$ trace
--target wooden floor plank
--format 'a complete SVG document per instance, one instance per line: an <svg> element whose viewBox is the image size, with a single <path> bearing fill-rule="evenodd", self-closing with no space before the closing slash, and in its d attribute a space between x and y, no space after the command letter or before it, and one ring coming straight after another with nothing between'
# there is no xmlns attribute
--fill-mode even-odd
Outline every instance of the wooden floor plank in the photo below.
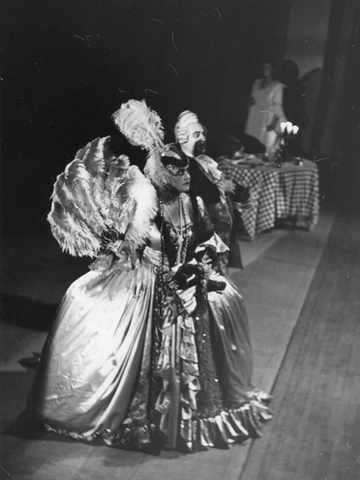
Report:
<svg viewBox="0 0 360 480"><path fill-rule="evenodd" d="M158 457L143 454L136 452L128 452L97 445L91 446L76 442L70 442L55 436L49 436L36 439L7 436L9 454L6 463L3 464L14 480L38 480L52 478L64 478L64 480L96 479L100 476L109 480L120 478L124 480L149 480L153 478L171 480L190 478L197 480L238 480L250 449L253 450L252 442L235 446L229 450L214 450L191 455L182 455L171 452L164 452ZM324 216L315 232L290 231L283 235L277 235L276 242L268 242L265 249L263 242L260 256L251 256L251 261L247 268L234 276L243 294L248 307L254 348L255 364L255 375L262 387L271 389L284 356L321 255L331 224ZM282 455L280 450L279 459L273 457L274 479L282 468ZM19 353L12 352L5 373L10 374ZM16 377L21 385L29 380L29 372L19 371ZM263 439L255 440L255 444L265 445L271 422L265 426ZM299 439L290 437L295 447L290 450L296 460ZM309 375L300 392L300 398L306 403L306 381L312 381ZM280 434L288 441L288 433L285 428ZM274 403L275 410L281 397L276 396ZM25 338L20 341L21 346L27 342ZM276 451L276 445L269 445ZM268 476L260 477L267 480ZM17 458L21 458L20 465Z"/></svg>
<svg viewBox="0 0 360 480"><path fill-rule="evenodd" d="M316 479L339 480L358 480L360 476L360 417L359 413L360 379L359 345L360 341L360 310L359 297L360 275L360 222L358 218L348 218L345 222L339 217L315 276L282 366L274 390L274 421L268 425L263 438L252 445L241 479L246 480L311 480Z"/></svg>

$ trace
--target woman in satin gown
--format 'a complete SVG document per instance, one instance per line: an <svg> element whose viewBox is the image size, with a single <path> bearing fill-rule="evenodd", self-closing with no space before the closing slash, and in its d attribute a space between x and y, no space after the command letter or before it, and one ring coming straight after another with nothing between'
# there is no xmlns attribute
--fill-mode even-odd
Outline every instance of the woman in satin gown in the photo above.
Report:
<svg viewBox="0 0 360 480"><path fill-rule="evenodd" d="M175 449L190 452L211 447L227 448L232 443L259 436L262 422L270 417L267 407L268 396L251 385L252 355L247 318L242 296L230 281L216 273L212 267L214 259L228 249L213 231L201 198L190 198L187 194L190 184L188 160L173 146L149 159L146 172L152 186L137 174L142 201L155 202L156 209L148 208L142 240L134 250L129 232L136 222L136 211L124 234L106 240L106 247L91 266L91 270L72 284L60 304L55 323L43 349L40 364L29 399L29 407L49 431L86 441L102 438L108 445L118 445L146 450L150 447ZM53 202L65 202L63 194L65 182L58 181L57 196L53 196ZM59 211L59 205L53 205L53 218ZM60 233L53 228L59 241Z"/></svg>

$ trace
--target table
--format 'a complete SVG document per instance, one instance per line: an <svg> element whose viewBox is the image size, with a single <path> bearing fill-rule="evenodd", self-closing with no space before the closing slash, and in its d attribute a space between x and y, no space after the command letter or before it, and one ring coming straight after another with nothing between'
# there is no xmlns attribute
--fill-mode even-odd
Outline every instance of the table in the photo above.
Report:
<svg viewBox="0 0 360 480"><path fill-rule="evenodd" d="M230 178L236 183L249 187L252 199L250 208L239 210L245 229L251 239L255 238L256 234L274 227L276 219L291 219L295 224L300 221L310 230L317 224L319 216L319 182L317 165L309 160L297 158L280 164L265 162L253 156L247 160L236 161L222 158L219 162L219 167L226 178Z"/></svg>

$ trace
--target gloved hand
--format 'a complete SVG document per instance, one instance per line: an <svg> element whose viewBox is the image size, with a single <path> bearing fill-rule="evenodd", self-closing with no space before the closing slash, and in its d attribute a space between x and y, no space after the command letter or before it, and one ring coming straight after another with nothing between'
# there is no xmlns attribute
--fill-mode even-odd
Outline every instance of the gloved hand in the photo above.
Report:
<svg viewBox="0 0 360 480"><path fill-rule="evenodd" d="M201 272L199 266L195 263L186 263L179 266L176 270L174 274L174 279L179 289L184 290L192 286L200 285L201 276Z"/></svg>
<svg viewBox="0 0 360 480"><path fill-rule="evenodd" d="M197 287L195 285L191 287L184 290L177 290L176 292L181 301L183 307L187 313L191 315L195 310L197 306L196 295L196 289Z"/></svg>
<svg viewBox="0 0 360 480"><path fill-rule="evenodd" d="M200 251L197 252L195 256L197 261L202 267L206 279L208 279L213 270L213 266L216 255L216 254L211 248L207 247L206 247Z"/></svg>
<svg viewBox="0 0 360 480"><path fill-rule="evenodd" d="M215 291L223 291L226 287L226 283L223 281L212 279L210 278L207 283L207 290L208 292Z"/></svg>

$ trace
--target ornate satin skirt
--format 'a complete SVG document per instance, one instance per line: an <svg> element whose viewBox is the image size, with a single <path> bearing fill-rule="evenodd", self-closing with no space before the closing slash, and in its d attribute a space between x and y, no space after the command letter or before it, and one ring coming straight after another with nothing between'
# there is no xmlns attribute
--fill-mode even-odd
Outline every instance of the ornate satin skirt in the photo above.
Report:
<svg viewBox="0 0 360 480"><path fill-rule="evenodd" d="M72 284L60 304L55 323L43 349L41 360L29 398L29 407L50 431L88 441L101 438L108 444L121 444L142 449L154 444L191 451L212 447L227 448L231 443L260 435L262 421L270 418L266 404L269 397L251 389L252 357L247 320L242 298L234 286L222 277L226 284L225 291L209 293L207 308L197 315L188 315L171 293L164 297L159 294L159 277L152 259L129 271L116 269L102 272L91 271Z"/></svg>
<svg viewBox="0 0 360 480"><path fill-rule="evenodd" d="M145 338L151 336L151 328L155 279L154 268L150 265L128 271L118 270L108 273L102 273L91 271L74 282L67 291L59 307L54 327L46 342L29 401L30 407L48 428L71 437L89 440L99 436L106 437L120 428L126 416L132 397L134 386L138 379L140 364L143 359Z"/></svg>
<svg viewBox="0 0 360 480"><path fill-rule="evenodd" d="M244 302L236 287L224 277L215 273L210 277L217 282L223 282L225 286L224 290L208 292L206 307L194 314L190 314L180 309L171 312L171 301L165 301L169 308L166 322L162 324L162 329L160 354L156 372L163 380L157 408L161 415L160 428L165 435L167 448L180 448L186 451L194 451L211 447L228 448L231 443L261 436L262 422L271 418L267 405L270 398L266 393L252 386L252 375L253 365L248 322Z"/></svg>
<svg viewBox="0 0 360 480"><path fill-rule="evenodd" d="M208 293L208 299L210 319L214 349L219 379L221 387L223 403L225 407L229 408L238 406L248 399L248 392L252 385L253 359L248 320L245 305L242 297L236 287L229 280L218 274L211 276L212 279L226 284L225 289L219 292L214 291Z"/></svg>

